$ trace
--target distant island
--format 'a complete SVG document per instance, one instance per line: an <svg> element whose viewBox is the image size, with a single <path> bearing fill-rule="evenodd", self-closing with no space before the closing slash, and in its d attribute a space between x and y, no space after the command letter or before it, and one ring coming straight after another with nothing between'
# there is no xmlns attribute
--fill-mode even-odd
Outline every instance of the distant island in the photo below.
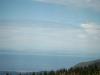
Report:
<svg viewBox="0 0 100 75"><path fill-rule="evenodd" d="M68 69L60 69L55 71L51 70L53 71L47 71L33 72L15 72L11 71L13 72L9 71L11 72L7 71L0 71L0 75L100 75L100 59L97 60L85 62L82 62L78 64L77 64L74 66Z"/></svg>

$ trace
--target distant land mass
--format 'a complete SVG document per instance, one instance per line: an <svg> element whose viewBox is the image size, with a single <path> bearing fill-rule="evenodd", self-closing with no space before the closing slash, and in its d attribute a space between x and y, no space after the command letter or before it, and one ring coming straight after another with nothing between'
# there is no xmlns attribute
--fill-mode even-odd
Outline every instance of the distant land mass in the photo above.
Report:
<svg viewBox="0 0 100 75"><path fill-rule="evenodd" d="M21 72L7 71L0 71L0 75L100 75L100 59L96 59L98 60L95 60L84 62L79 63L72 67L68 69L67 68L61 69L59 69L55 71L54 70L50 71L46 71L32 72Z"/></svg>
<svg viewBox="0 0 100 75"><path fill-rule="evenodd" d="M84 62L79 63L74 66L74 68L79 67L87 67L91 65L95 65L99 67L100 69L100 59L96 59L98 60L95 60Z"/></svg>

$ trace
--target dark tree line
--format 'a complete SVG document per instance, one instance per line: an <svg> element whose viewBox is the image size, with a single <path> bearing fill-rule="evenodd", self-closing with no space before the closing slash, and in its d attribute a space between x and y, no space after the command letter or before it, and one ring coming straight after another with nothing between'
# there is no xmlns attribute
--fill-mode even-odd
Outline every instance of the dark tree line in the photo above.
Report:
<svg viewBox="0 0 100 75"><path fill-rule="evenodd" d="M100 67L98 67L98 66L94 64L95 65L91 65L86 67L75 67L77 68L73 67L75 68L66 69L62 69L55 71L46 71L36 72L32 72L28 73L30 72L22 73L18 73L15 75L100 75ZM7 75L12 75L14 74L8 73L4 74Z"/></svg>

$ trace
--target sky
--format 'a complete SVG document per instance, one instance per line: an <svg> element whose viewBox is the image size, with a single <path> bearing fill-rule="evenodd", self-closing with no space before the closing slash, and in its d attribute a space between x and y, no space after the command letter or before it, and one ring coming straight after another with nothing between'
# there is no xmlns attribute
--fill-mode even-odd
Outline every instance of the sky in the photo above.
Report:
<svg viewBox="0 0 100 75"><path fill-rule="evenodd" d="M0 0L0 54L7 53L12 54L21 53L28 54L47 55L52 55L52 54L60 56L60 55L79 56L93 56L91 57L97 56L99 59L100 55L100 9L100 0Z"/></svg>

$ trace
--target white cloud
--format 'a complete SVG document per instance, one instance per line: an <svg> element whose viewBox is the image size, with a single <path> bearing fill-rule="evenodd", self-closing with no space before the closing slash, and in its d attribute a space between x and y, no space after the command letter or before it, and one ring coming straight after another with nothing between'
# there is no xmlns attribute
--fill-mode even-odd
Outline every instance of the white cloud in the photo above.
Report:
<svg viewBox="0 0 100 75"><path fill-rule="evenodd" d="M0 27L0 48L3 49L3 48L10 49L25 50L29 49L32 50L38 50L36 49L43 50L62 50L77 49L82 47L83 49L84 45L85 44L81 44L85 41L79 39L79 38L76 36L82 32L80 29L73 28L61 27L54 27L56 26L52 27L54 26L45 27L27 26L29 27L25 26L24 27L22 26L12 26L6 27L8 26L4 26ZM76 41L77 43L75 46Z"/></svg>
<svg viewBox="0 0 100 75"><path fill-rule="evenodd" d="M100 32L100 26L94 23L84 23L86 24L81 24L81 27L89 34L97 35L98 36Z"/></svg>
<svg viewBox="0 0 100 75"><path fill-rule="evenodd" d="M75 7L84 8L90 8L97 11L100 11L100 0L32 0L34 1L38 1L48 3L59 4L67 6Z"/></svg>
<svg viewBox="0 0 100 75"><path fill-rule="evenodd" d="M41 26L35 25L31 26L33 25L24 26L16 25L11 26L13 25L5 26L0 26L0 49L11 50L24 51L22 50L27 51L27 49L30 53L31 51L36 52L42 52L46 51L61 52L63 51L65 54L69 52L69 53L73 53L73 51L75 52L84 53L85 51L85 54L87 50L90 51L87 49L97 49L97 51L100 47L99 46L100 42L99 38L100 38L99 30L97 30L99 27L100 26L93 23L87 23L85 24L81 24L81 28L67 27L62 25L62 27L55 26L51 25L53 26Z"/></svg>
<svg viewBox="0 0 100 75"><path fill-rule="evenodd" d="M95 23L90 23L92 22L88 23L90 22L82 24L81 25L82 30L83 29L85 34L87 38L86 41L87 39L87 44L88 48L90 48L92 52L98 52L99 52L100 46L100 25L99 25ZM92 50L93 50L94 51L92 51Z"/></svg>

